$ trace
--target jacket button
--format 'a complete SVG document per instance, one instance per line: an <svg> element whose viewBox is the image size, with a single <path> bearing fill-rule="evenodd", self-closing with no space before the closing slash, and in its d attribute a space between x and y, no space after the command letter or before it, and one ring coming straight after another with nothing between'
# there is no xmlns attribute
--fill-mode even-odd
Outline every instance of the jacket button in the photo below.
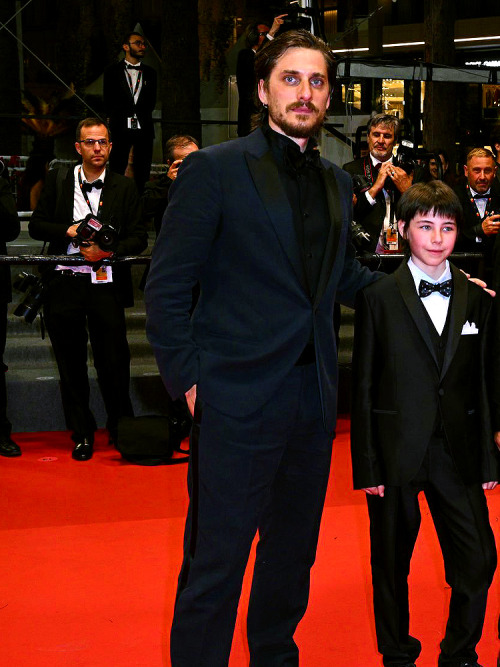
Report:
<svg viewBox="0 0 500 667"><path fill-rule="evenodd" d="M444 390L443 388L440 388L438 392L438 393L440 396L444 396L445 391Z"/></svg>

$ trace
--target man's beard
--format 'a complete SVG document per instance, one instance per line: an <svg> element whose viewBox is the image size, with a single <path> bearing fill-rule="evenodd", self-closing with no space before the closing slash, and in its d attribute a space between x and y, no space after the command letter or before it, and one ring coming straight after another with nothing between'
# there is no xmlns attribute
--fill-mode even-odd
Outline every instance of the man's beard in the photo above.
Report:
<svg viewBox="0 0 500 667"><path fill-rule="evenodd" d="M287 136L291 138L309 138L318 134L323 124L324 119L326 115L326 110L320 112L316 106L311 103L295 103L287 106L285 112L287 113L296 108L306 107L317 113L316 116L301 114L295 114L293 118L297 122L293 123L287 116L280 113L273 114L273 109L271 105L269 107L269 117L281 130Z"/></svg>

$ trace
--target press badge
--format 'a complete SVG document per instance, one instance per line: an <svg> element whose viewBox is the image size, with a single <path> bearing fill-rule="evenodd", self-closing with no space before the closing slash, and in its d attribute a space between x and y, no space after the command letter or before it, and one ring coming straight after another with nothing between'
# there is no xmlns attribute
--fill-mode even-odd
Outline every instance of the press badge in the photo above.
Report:
<svg viewBox="0 0 500 667"><path fill-rule="evenodd" d="M112 266L106 265L107 266L102 265L97 271L91 270L91 280L92 284L100 284L109 283L113 282L112 270Z"/></svg>
<svg viewBox="0 0 500 667"><path fill-rule="evenodd" d="M134 117L128 117L127 120L127 128L133 130L140 129L139 121L138 120L137 116L132 116Z"/></svg>

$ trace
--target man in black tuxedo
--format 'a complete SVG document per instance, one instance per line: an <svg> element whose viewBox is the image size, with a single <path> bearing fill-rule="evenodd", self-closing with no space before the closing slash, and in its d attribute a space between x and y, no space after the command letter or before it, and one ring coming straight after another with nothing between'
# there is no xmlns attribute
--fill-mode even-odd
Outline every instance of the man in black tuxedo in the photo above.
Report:
<svg viewBox="0 0 500 667"><path fill-rule="evenodd" d="M356 261L348 236L353 202L350 178L336 166L320 157L313 135L319 131L328 106L334 80L335 65L328 46L307 31L287 31L258 52L255 63L263 125L248 136L192 153L179 169L155 248L146 289L147 329L165 385L173 398L186 395L194 420L189 477L190 503L186 525L185 546L171 635L172 667L221 666L228 663L241 584L251 545L258 529L259 539L248 617L248 636L252 665L298 665L298 649L292 636L307 607L310 569L313 564L328 477L336 417L337 360L333 321L334 299L352 305L358 289L376 278ZM198 280L201 288L199 302L190 320L191 290Z"/></svg>
<svg viewBox="0 0 500 667"><path fill-rule="evenodd" d="M106 165L112 147L107 126L95 118L87 118L78 124L75 147L83 161L73 169L49 171L40 200L29 224L29 233L35 239L49 242L49 255L81 254L89 263L84 265L57 265L44 273L43 277L46 287L44 316L60 373L62 399L67 423L74 442L73 459L81 461L91 459L96 424L89 406L89 386L87 370L87 341L89 336L100 387L108 418L107 424L111 440L115 440L118 418L133 414L129 396L130 357L126 335L124 307L134 304L130 267L122 265L99 265L102 260L114 256L133 255L142 252L147 247L147 234L143 223L140 199L134 182L109 170ZM117 233L118 241L109 249L102 249L97 242L84 240L76 233L80 222L91 214L101 224L111 225Z"/></svg>
<svg viewBox="0 0 500 667"><path fill-rule="evenodd" d="M370 241L363 249L372 252L383 252L389 250L397 250L398 237L395 216L395 207L401 194L412 185L412 175L407 174L402 168L393 165L393 150L399 134L400 124L397 117L389 114L378 114L371 118L367 126L369 155L344 164L343 168L352 175L363 176L366 180L366 189L357 193L353 214L354 221L359 224L370 237Z"/></svg>
<svg viewBox="0 0 500 667"><path fill-rule="evenodd" d="M7 368L3 361L3 355L5 350L7 326L7 304L12 300L10 266L3 263L0 267L0 455L8 457L15 457L21 455L20 447L10 438L11 424L8 419L6 410L7 406L6 380L5 376ZM7 169L0 160L0 254L7 255L6 242L14 240L20 234L20 224L16 209L15 200L11 190Z"/></svg>
<svg viewBox="0 0 500 667"><path fill-rule="evenodd" d="M105 112L107 116L114 147L110 157L110 168L118 174L124 174L128 164L130 151L133 147L133 174L138 189L141 194L145 184L149 179L152 157L154 130L152 114L156 105L157 87L157 78L155 70L141 62L145 55L147 46L143 36L136 33L130 33L124 37L123 48L125 55L123 60L108 67L104 72L103 85L103 97Z"/></svg>
<svg viewBox="0 0 500 667"><path fill-rule="evenodd" d="M475 648L481 636L488 592L496 566L496 552L484 491L494 489L499 478L499 461L493 437L487 368L492 362L490 343L493 299L447 261L455 242L461 210L456 194L441 181L433 181L412 186L401 198L398 213L400 235L409 243L411 255L395 272L365 289L357 296L353 358L353 411L351 417L351 446L355 487L366 491L370 518L371 560L377 643L386 667L414 667L421 648L419 640L409 634L408 578L410 562L420 525L419 492L424 491L444 556L446 581L452 589L448 621L438 664L442 667L479 667Z"/></svg>
<svg viewBox="0 0 500 667"><path fill-rule="evenodd" d="M464 212L464 224L457 242L456 251L484 252L484 273L479 277L485 277L495 290L500 287L500 265L498 232L500 228L500 187L496 180L497 166L493 155L489 150L482 148L474 148L468 153L464 170L467 181L456 185L455 191L459 198ZM472 266L467 269L474 270Z"/></svg>

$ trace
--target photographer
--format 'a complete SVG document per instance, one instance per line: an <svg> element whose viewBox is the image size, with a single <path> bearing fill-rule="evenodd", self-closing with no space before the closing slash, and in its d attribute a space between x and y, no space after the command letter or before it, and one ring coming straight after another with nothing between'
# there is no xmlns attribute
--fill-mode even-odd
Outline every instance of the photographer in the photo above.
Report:
<svg viewBox="0 0 500 667"><path fill-rule="evenodd" d="M0 455L8 457L15 457L21 455L21 451L18 445L10 438L11 426L6 414L7 399L5 375L7 368L3 361L6 342L7 316L7 305L12 299L10 268L8 264L0 265ZM15 202L11 189L7 170L0 160L0 254L7 255L6 242L14 240L20 234L20 225L16 209Z"/></svg>
<svg viewBox="0 0 500 667"><path fill-rule="evenodd" d="M89 460L92 456L96 423L89 407L89 385L87 369L87 341L89 336L100 388L107 413L107 425L111 441L115 440L118 418L133 414L129 395L130 357L126 335L124 307L134 305L130 268L122 265L100 265L102 260L117 255L133 255L141 252L147 247L147 235L142 218L142 210L138 193L133 181L108 170L106 166L112 146L107 126L97 118L87 118L78 124L75 147L83 161L72 170L62 169L49 172L41 198L29 224L31 238L49 242L49 254L57 255L78 253L89 262L84 265L57 265L44 273L46 289L44 312L47 328L58 364L65 417L75 445L72 455L75 460ZM109 225L107 237L118 237L111 247L94 238L88 224L80 226L90 213L98 225Z"/></svg>
<svg viewBox="0 0 500 667"><path fill-rule="evenodd" d="M412 164L408 161L397 167L393 160L393 149L398 136L400 125L398 118L387 114L379 114L371 118L367 126L369 155L343 165L343 167L349 174L364 177L358 180L358 188L355 187L356 202L353 213L354 220L362 229L365 235L363 249L370 252L385 252L389 250L397 250L397 230L395 216L395 207L401 194L412 185L413 177ZM355 233L352 238L356 241Z"/></svg>

